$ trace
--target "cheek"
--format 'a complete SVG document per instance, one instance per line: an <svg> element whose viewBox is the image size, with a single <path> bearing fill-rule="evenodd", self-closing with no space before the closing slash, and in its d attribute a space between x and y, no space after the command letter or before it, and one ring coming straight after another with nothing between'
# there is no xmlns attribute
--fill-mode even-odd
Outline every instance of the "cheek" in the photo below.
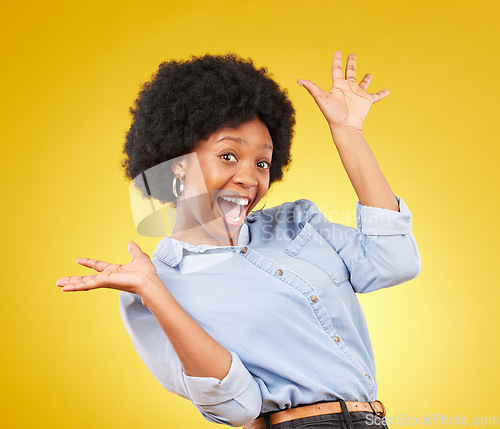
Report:
<svg viewBox="0 0 500 429"><path fill-rule="evenodd" d="M267 193L268 190L270 185L270 176L268 173L266 177L262 182L262 184L263 194Z"/></svg>
<svg viewBox="0 0 500 429"><path fill-rule="evenodd" d="M204 185L208 192L215 191L219 190L221 187L221 182L222 184L221 178L212 172L212 174L206 175L204 177Z"/></svg>
<svg viewBox="0 0 500 429"><path fill-rule="evenodd" d="M194 196L204 194L208 192L206 187L205 180L201 172L197 172L191 171L189 176L186 180L185 185L185 189L187 193L186 196Z"/></svg>

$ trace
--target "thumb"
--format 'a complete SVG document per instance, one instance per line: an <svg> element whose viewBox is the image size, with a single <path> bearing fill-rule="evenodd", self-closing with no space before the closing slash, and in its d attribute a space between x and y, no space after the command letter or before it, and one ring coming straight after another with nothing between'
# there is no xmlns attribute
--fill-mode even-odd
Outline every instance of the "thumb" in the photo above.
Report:
<svg viewBox="0 0 500 429"><path fill-rule="evenodd" d="M134 241L130 241L128 244L128 251L131 256L136 258L142 254L142 250L140 248Z"/></svg>
<svg viewBox="0 0 500 429"><path fill-rule="evenodd" d="M314 83L313 82L308 80L301 79L297 81L298 84L306 88L307 90L316 101L322 96L325 91L323 90Z"/></svg>

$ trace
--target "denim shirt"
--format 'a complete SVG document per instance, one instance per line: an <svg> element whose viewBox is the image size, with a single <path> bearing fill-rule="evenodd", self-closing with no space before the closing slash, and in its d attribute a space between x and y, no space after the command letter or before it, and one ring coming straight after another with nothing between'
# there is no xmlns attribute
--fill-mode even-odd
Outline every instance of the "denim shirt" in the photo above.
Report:
<svg viewBox="0 0 500 429"><path fill-rule="evenodd" d="M230 352L232 361L229 371L223 380L211 377L186 376L174 350L156 319L135 294L121 291L119 301L122 319L135 349L149 370L165 389L191 401L208 421L242 427L263 413L326 400L373 401L378 398L373 350L363 312L356 295L400 284L417 277L421 267L419 251L412 232L412 215L403 200L398 196L399 212L356 203L356 228L329 221L312 201L305 198L249 214L241 228L237 246L192 245L167 237L160 240L153 254L152 260L164 285L183 307L210 335Z"/></svg>

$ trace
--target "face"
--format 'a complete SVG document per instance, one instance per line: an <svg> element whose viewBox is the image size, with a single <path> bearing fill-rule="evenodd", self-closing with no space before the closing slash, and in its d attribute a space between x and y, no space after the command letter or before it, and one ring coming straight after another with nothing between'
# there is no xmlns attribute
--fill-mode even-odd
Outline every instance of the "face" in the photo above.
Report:
<svg viewBox="0 0 500 429"><path fill-rule="evenodd" d="M183 219L191 228L197 225L204 226L197 232L201 234L206 233L205 241L212 237L216 240L236 236L245 218L257 205L267 192L270 180L270 167L273 151L273 143L267 127L260 119L256 118L235 128L222 128L213 133L207 140L200 141L195 150L199 166L192 162L174 166L174 174L184 178L184 190L178 201L178 208L184 200Z"/></svg>

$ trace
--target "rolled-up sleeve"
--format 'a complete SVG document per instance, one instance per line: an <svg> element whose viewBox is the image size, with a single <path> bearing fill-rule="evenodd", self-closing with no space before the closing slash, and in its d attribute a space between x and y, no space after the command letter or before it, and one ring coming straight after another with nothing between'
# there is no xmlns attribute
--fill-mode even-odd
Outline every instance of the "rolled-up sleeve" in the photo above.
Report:
<svg viewBox="0 0 500 429"><path fill-rule="evenodd" d="M174 349L153 314L142 304L141 300L137 295L126 292L120 292L119 303L122 320L137 353L146 366L165 389L175 394L190 400L207 420L232 426L243 426L254 420L260 413L262 402L261 393L257 383L235 352L229 351L232 357L232 362L228 373L222 381L211 377L195 377L186 375Z"/></svg>
<svg viewBox="0 0 500 429"><path fill-rule="evenodd" d="M183 374L186 390L192 402L209 421L234 426L243 426L254 420L260 413L262 402L260 388L234 351L230 351L232 362L228 373L223 380L211 377L194 377Z"/></svg>
<svg viewBox="0 0 500 429"><path fill-rule="evenodd" d="M344 262L350 273L350 281L356 293L365 293L400 284L415 278L421 271L421 261L418 247L412 232L412 214L402 198L396 196L399 206L399 211L362 205L358 200L356 204L356 220L357 228L347 226L331 222L324 216L312 202L306 205L306 212L307 220L337 252Z"/></svg>

